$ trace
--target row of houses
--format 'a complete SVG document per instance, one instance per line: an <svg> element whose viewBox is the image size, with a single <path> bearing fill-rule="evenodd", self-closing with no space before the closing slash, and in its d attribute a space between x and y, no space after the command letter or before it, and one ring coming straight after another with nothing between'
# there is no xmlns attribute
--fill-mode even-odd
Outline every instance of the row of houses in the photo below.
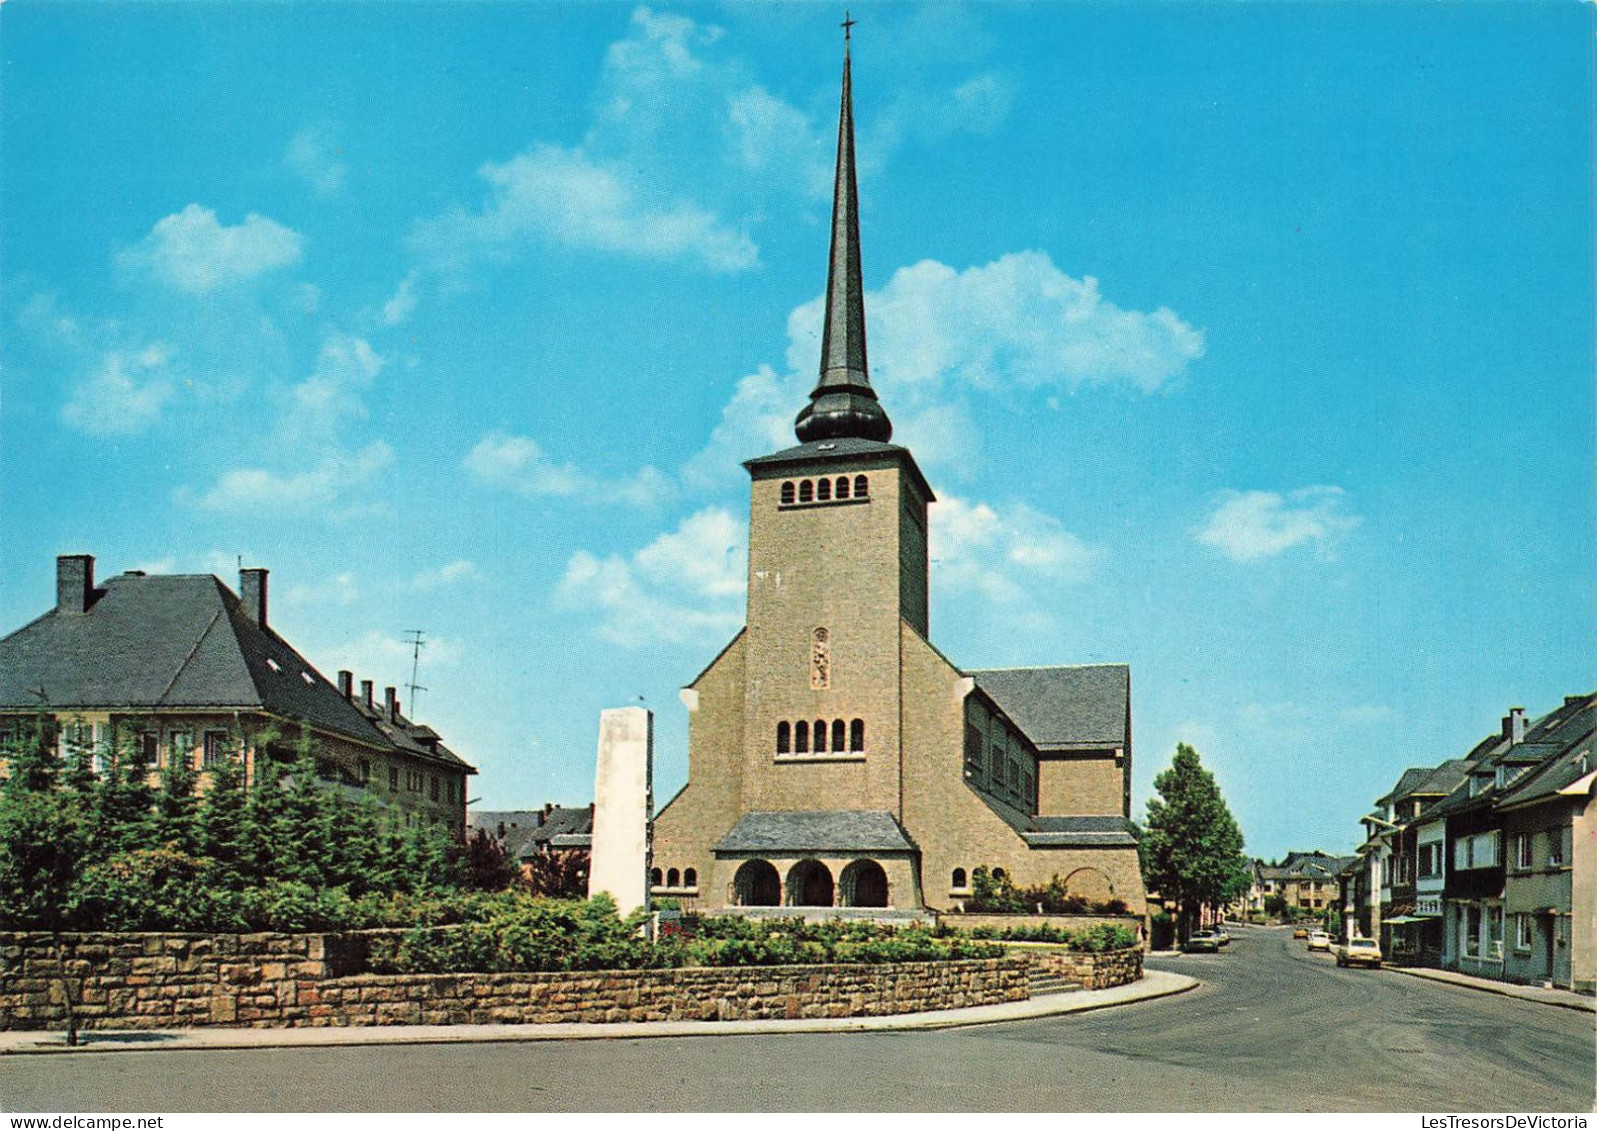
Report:
<svg viewBox="0 0 1597 1131"><path fill-rule="evenodd" d="M1357 856L1339 872L1340 895L1348 931L1378 938L1389 962L1437 967L1492 979L1597 992L1597 745L1597 693L1567 697L1559 707L1534 720L1518 707L1503 718L1501 729L1461 756L1434 766L1408 768L1362 821L1365 835Z"/></svg>
<svg viewBox="0 0 1597 1131"><path fill-rule="evenodd" d="M1315 851L1290 851L1279 863L1272 864L1256 858L1251 865L1251 885L1239 908L1231 908L1233 913L1239 912L1249 915L1267 914L1271 900L1279 898L1284 906L1319 915L1340 905L1340 872L1358 857L1338 857Z"/></svg>

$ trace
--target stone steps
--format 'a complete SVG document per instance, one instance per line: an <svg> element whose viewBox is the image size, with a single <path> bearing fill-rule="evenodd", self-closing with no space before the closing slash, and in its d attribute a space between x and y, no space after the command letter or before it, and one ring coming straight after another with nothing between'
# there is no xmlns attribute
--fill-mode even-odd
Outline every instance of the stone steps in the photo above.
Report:
<svg viewBox="0 0 1597 1131"><path fill-rule="evenodd" d="M1067 992L1079 991L1082 987L1080 983L1060 975L1033 971L1028 980L1030 995L1034 997Z"/></svg>

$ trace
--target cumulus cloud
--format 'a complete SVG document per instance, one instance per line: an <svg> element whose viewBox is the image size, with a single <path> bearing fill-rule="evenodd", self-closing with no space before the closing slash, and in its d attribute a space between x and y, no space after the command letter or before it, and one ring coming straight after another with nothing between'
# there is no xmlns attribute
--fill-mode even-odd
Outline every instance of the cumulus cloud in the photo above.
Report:
<svg viewBox="0 0 1597 1131"><path fill-rule="evenodd" d="M76 386L61 412L62 420L72 428L95 435L126 435L142 431L156 422L175 391L175 384L168 370L172 350L165 343L157 342L136 350L112 350L105 354L91 373Z"/></svg>
<svg viewBox="0 0 1597 1131"><path fill-rule="evenodd" d="M912 447L924 466L952 466L972 460L980 431L971 425L963 397L1002 389L1066 391L1089 385L1116 385L1149 394L1175 383L1204 351L1204 335L1166 307L1149 312L1124 309L1103 298L1095 278L1076 279L1059 270L1044 252L1029 251L1005 255L989 264L959 270L929 259L897 271L882 290L867 294L873 379L895 423L895 439ZM825 296L818 296L790 312L784 372L766 365L740 380L705 448L690 459L685 470L689 480L706 484L723 477L743 459L793 442L792 420L814 383L818 367Z"/></svg>
<svg viewBox="0 0 1597 1131"><path fill-rule="evenodd" d="M215 212L194 202L183 210L159 220L144 239L122 253L120 260L125 266L146 270L156 279L179 291L200 295L247 282L267 273L299 262L302 252L302 239L296 232L266 217L250 212L240 224L229 226L220 223Z"/></svg>
<svg viewBox="0 0 1597 1131"><path fill-rule="evenodd" d="M466 559L457 559L435 568L421 571L416 574L405 583L405 588L415 592L429 592L444 588L480 576L475 563Z"/></svg>
<svg viewBox="0 0 1597 1131"><path fill-rule="evenodd" d="M1299 545L1310 545L1325 554L1331 550L1339 536L1355 528L1363 520L1347 510L1345 491L1335 486L1311 486L1281 494L1264 490L1220 492L1209 515L1192 533L1198 542L1216 549L1233 561L1247 562L1276 556Z"/></svg>
<svg viewBox="0 0 1597 1131"><path fill-rule="evenodd" d="M416 272L410 272L398 285L393 295L384 303L380 315L382 323L386 326L396 326L408 320L417 306L416 283Z"/></svg>
<svg viewBox="0 0 1597 1131"><path fill-rule="evenodd" d="M930 511L929 544L937 585L951 592L971 592L999 604L1043 606L1039 599L1052 590L1086 581L1098 554L1051 516L1020 503L997 507L944 495Z"/></svg>
<svg viewBox="0 0 1597 1131"><path fill-rule="evenodd" d="M557 603L565 608L590 611L599 618L598 633L606 640L626 648L661 643L709 643L729 637L741 625L747 538L746 528L723 508L708 508L693 515L628 558L614 554L601 558L584 550L572 554L556 593Z"/></svg>
<svg viewBox="0 0 1597 1131"><path fill-rule="evenodd" d="M319 196L335 195L344 185L348 171L334 131L330 126L322 124L304 127L291 138L285 150L283 159L285 166L308 183Z"/></svg>
<svg viewBox="0 0 1597 1131"><path fill-rule="evenodd" d="M746 234L731 227L705 209L687 201L656 201L620 167L601 165L582 150L541 143L506 162L485 164L478 172L489 183L489 197L477 212L457 211L418 225L412 243L436 263L460 267L468 254L505 255L528 241L539 240L648 259L687 259L717 271L738 271L755 265L758 248Z"/></svg>
<svg viewBox="0 0 1597 1131"><path fill-rule="evenodd" d="M352 454L334 454L309 470L283 473L261 468L241 468L225 472L214 486L195 500L202 509L214 511L249 511L291 513L306 513L319 510L340 514L351 514L347 504L351 496L368 487L395 462L393 448L379 440Z"/></svg>
<svg viewBox="0 0 1597 1131"><path fill-rule="evenodd" d="M464 467L478 483L505 488L528 497L573 495L587 487L592 481L572 464L556 464L547 457L538 443L531 438L496 431L483 436L464 459Z"/></svg>
<svg viewBox="0 0 1597 1131"><path fill-rule="evenodd" d="M733 153L744 168L753 173L792 177L796 174L798 182L810 197L820 199L830 195L833 181L832 153L824 132L813 125L807 114L757 84L728 98L729 136Z"/></svg>
<svg viewBox="0 0 1597 1131"><path fill-rule="evenodd" d="M537 441L529 437L497 431L484 435L462 461L470 477L480 484L510 490L525 497L567 497L580 495L594 502L618 502L644 507L656 505L672 492L670 480L655 468L646 466L630 476L617 480L603 479L586 473L571 463L557 463L549 458Z"/></svg>
<svg viewBox="0 0 1597 1131"><path fill-rule="evenodd" d="M344 333L332 333L323 340L313 372L290 390L284 429L290 439L300 442L333 434L346 422L366 416L364 397L387 360L377 353L364 338Z"/></svg>

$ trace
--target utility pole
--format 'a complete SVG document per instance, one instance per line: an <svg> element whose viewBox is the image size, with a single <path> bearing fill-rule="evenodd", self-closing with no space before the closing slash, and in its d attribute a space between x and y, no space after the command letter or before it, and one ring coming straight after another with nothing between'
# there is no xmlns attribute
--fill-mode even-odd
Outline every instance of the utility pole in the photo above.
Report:
<svg viewBox="0 0 1597 1131"><path fill-rule="evenodd" d="M419 720L418 692L427 690L417 682L419 667L419 657L421 649L425 646L424 629L406 630L407 642L412 646L413 660L411 679L407 687L411 712L410 719Z"/></svg>

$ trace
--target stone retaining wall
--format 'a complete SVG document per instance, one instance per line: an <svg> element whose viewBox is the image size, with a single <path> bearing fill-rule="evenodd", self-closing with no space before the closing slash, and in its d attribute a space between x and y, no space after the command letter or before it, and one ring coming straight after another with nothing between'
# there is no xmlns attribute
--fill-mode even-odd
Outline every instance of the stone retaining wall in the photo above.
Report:
<svg viewBox="0 0 1597 1131"><path fill-rule="evenodd" d="M90 933L0 933L0 1030L63 1027L71 1010L82 1028L162 1028L216 1025L271 1027L408 1024L538 1023L563 1021L720 1020L885 1015L1028 999L1028 959L1015 957L957 962L546 973L420 975L352 974L366 948L360 935L286 934L210 935Z"/></svg>
<svg viewBox="0 0 1597 1131"><path fill-rule="evenodd" d="M1060 976L1079 983L1085 990L1098 990L1131 983L1140 980L1143 970L1143 952L1140 946L1123 950L1092 954L1058 950L1029 952L1029 958L1039 972Z"/></svg>

